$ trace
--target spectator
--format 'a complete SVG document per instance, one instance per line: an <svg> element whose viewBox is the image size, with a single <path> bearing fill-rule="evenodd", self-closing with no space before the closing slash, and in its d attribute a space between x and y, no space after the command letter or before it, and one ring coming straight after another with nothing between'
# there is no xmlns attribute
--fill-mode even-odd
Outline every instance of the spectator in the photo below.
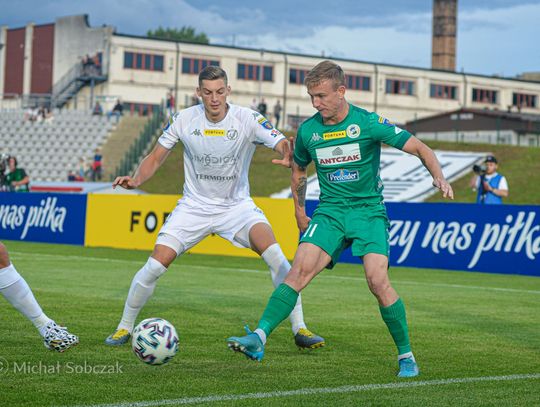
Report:
<svg viewBox="0 0 540 407"><path fill-rule="evenodd" d="M267 109L267 105L263 97L261 100L261 101L258 106L257 109L261 115L265 116L266 118Z"/></svg>
<svg viewBox="0 0 540 407"><path fill-rule="evenodd" d="M76 181L76 175L74 171L72 170L71 169L68 173L67 181L69 182L73 182Z"/></svg>
<svg viewBox="0 0 540 407"><path fill-rule="evenodd" d="M274 125L276 128L279 127L279 123L281 115L282 107L280 103L280 100L277 100L277 101L273 108L273 114L275 123Z"/></svg>
<svg viewBox="0 0 540 407"><path fill-rule="evenodd" d="M173 95L171 91L170 90L167 94L166 105L168 115L171 116L174 114L175 108L175 100Z"/></svg>
<svg viewBox="0 0 540 407"><path fill-rule="evenodd" d="M116 123L118 123L120 118L123 114L123 106L120 100L118 99L112 110L113 111L108 112L107 115L109 121L111 116L115 116L116 120Z"/></svg>
<svg viewBox="0 0 540 407"><path fill-rule="evenodd" d="M102 173L103 159L102 154L100 148L96 148L93 160L92 167L92 181L101 181L102 177Z"/></svg>
<svg viewBox="0 0 540 407"><path fill-rule="evenodd" d="M80 157L79 160L79 165L78 169L77 174L81 181L84 181L87 176L89 175L90 171L90 169L84 157Z"/></svg>
<svg viewBox="0 0 540 407"><path fill-rule="evenodd" d="M27 121L34 122L37 120L38 116L38 109L34 107L28 107L25 112L24 115L24 120Z"/></svg>
<svg viewBox="0 0 540 407"><path fill-rule="evenodd" d="M101 104L98 102L96 102L92 112L92 115L96 115L101 116L103 114L103 110Z"/></svg>
<svg viewBox="0 0 540 407"><path fill-rule="evenodd" d="M471 187L477 191L477 203L482 204L503 204L503 197L508 197L508 184L506 178L497 172L498 166L498 162L495 156L489 154L484 161L485 166L479 168L479 175L474 175L471 181Z"/></svg>
<svg viewBox="0 0 540 407"><path fill-rule="evenodd" d="M54 118L49 108L44 106L40 106L37 112L37 117L36 121L41 122L50 123Z"/></svg>
<svg viewBox="0 0 540 407"><path fill-rule="evenodd" d="M256 111L258 110L258 106L257 102L255 98L254 97L250 106L250 110L251 109L255 111Z"/></svg>
<svg viewBox="0 0 540 407"><path fill-rule="evenodd" d="M10 155L8 162L9 172L6 177L6 182L10 190L14 192L29 192L29 177L23 168L17 168L18 163L16 157Z"/></svg>

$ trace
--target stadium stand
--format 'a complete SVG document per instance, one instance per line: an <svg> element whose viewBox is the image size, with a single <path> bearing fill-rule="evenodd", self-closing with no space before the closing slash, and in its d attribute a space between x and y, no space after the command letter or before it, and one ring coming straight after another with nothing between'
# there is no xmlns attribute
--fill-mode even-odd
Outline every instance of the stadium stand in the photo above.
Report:
<svg viewBox="0 0 540 407"><path fill-rule="evenodd" d="M74 110L61 110L55 109L53 113L54 119L49 122L31 122L24 119L24 109L8 109L0 111L0 149L2 153L17 156L20 166L26 170L32 181L66 181L68 171L78 169L79 158L83 157L90 161L95 149L102 146L106 142L113 127L113 123L108 121L106 116L92 116L90 111Z"/></svg>

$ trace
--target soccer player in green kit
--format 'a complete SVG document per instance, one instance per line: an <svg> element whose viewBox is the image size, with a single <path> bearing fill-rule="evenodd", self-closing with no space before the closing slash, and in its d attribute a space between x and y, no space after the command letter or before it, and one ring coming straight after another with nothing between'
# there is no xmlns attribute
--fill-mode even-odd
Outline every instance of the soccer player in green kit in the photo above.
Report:
<svg viewBox="0 0 540 407"><path fill-rule="evenodd" d="M379 116L348 103L345 98L345 76L340 66L330 61L323 61L313 68L306 77L305 84L317 113L302 124L298 131L294 148L291 185L298 227L303 234L290 271L284 281L273 293L255 331L241 337L232 337L227 340L229 348L242 353L254 360L262 360L267 336L289 315L301 290L324 268L330 268L337 262L342 251L351 245L353 255L362 258L369 288L378 301L381 314L396 345L398 352L399 377L414 377L420 373L411 349L404 304L390 283L388 275L388 257L389 253L388 232L389 223L382 197L383 185L379 175L381 142L418 157L433 177L433 185L441 190L443 196L453 199L453 190L443 175L439 162L431 149L415 137ZM307 179L306 167L312 160L315 164L321 192L319 204L311 220L305 213L305 202Z"/></svg>

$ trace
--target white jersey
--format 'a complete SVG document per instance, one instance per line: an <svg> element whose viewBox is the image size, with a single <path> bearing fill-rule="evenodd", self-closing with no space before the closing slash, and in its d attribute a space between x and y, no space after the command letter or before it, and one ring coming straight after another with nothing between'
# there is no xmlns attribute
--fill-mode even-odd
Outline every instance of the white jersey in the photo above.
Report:
<svg viewBox="0 0 540 407"><path fill-rule="evenodd" d="M184 146L184 163L185 179L183 195L201 204L218 205L231 205L250 198L248 174L249 166L257 144L262 144L273 149L278 142L285 138L281 132L273 127L267 119L257 112L247 108L228 104L229 109L224 119L217 123L211 122L206 117L203 104L185 109L172 117L158 141L164 148L171 149L180 141Z"/></svg>

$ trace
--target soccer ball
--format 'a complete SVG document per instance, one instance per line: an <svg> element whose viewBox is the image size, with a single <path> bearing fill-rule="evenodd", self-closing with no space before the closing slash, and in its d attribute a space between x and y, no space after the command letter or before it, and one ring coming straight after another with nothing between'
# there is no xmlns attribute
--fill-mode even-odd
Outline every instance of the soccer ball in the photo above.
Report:
<svg viewBox="0 0 540 407"><path fill-rule="evenodd" d="M135 327L132 336L132 349L136 356L143 362L152 365L159 365L167 363L174 357L178 350L178 335L174 326L169 322L160 318L150 318L142 321Z"/></svg>

